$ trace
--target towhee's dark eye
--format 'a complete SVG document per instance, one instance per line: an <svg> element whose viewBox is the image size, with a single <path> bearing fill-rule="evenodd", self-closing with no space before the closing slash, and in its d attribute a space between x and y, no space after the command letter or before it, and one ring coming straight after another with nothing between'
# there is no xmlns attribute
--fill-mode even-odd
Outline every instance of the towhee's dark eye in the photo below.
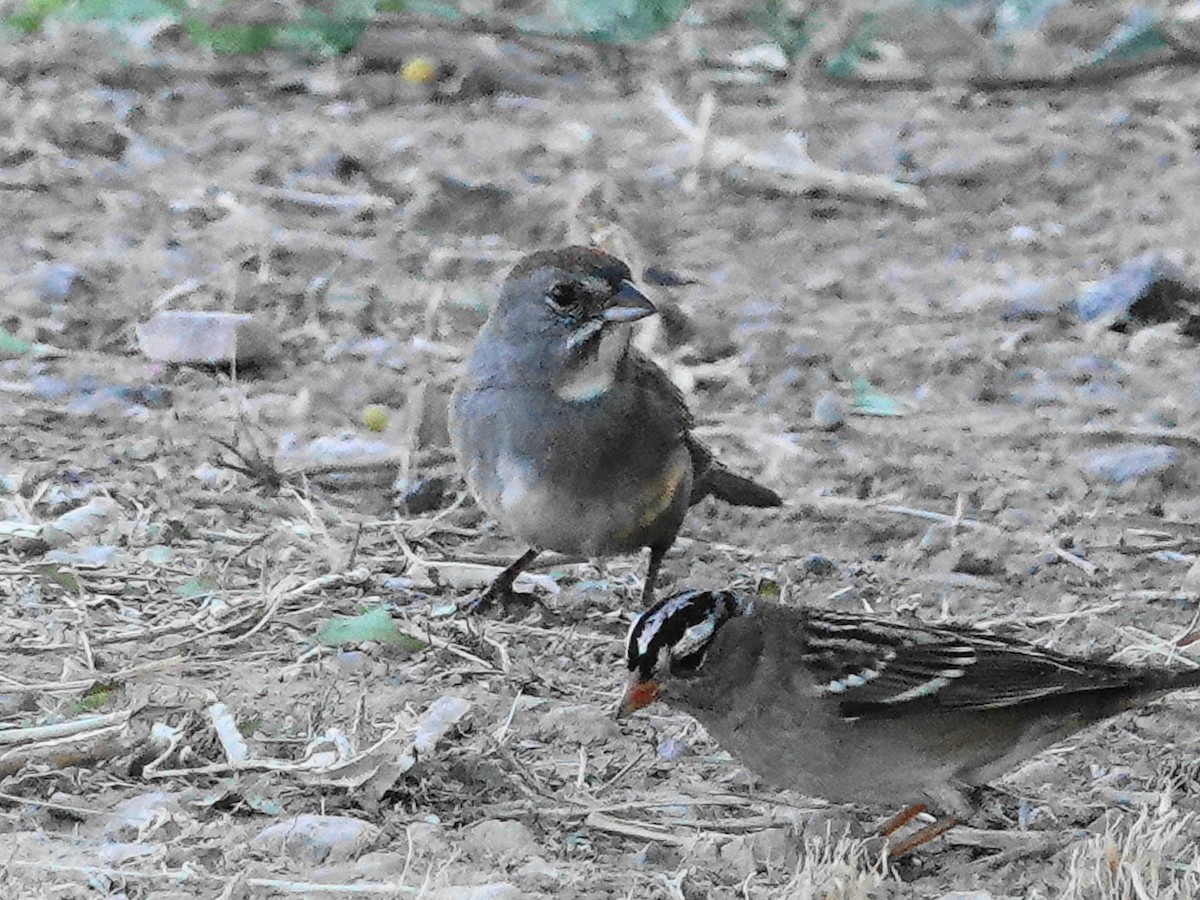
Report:
<svg viewBox="0 0 1200 900"><path fill-rule="evenodd" d="M557 312L564 314L572 314L576 312L579 304L575 292L569 284L557 284L551 288L546 297L547 303Z"/></svg>

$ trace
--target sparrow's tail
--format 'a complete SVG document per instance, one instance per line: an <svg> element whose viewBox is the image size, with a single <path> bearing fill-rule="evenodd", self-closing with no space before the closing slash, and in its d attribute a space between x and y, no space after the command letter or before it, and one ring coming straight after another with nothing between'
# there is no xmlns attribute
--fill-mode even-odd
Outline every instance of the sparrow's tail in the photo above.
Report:
<svg viewBox="0 0 1200 900"><path fill-rule="evenodd" d="M775 491L752 480L734 473L715 461L711 461L706 469L700 474L693 487L691 502L695 504L706 495L711 495L720 500L735 505L762 508L782 506L782 499Z"/></svg>
<svg viewBox="0 0 1200 900"><path fill-rule="evenodd" d="M1200 688L1200 669L1183 670L1159 668L1130 668L1128 680L1123 683L1113 684L1100 692L1108 697L1096 707L1089 719L1094 720L1105 718L1129 709L1134 709L1174 691Z"/></svg>
<svg viewBox="0 0 1200 900"><path fill-rule="evenodd" d="M1163 689L1165 691L1186 690L1200 687L1200 668L1183 671L1175 671L1165 674Z"/></svg>

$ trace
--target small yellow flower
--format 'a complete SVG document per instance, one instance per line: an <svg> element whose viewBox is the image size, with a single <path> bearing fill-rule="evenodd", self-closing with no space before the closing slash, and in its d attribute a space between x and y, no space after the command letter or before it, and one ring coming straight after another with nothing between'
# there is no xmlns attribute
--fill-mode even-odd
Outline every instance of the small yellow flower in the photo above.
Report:
<svg viewBox="0 0 1200 900"><path fill-rule="evenodd" d="M435 80L437 73L437 63L428 57L418 56L407 61L401 71L401 76L405 81L415 84L428 84Z"/></svg>
<svg viewBox="0 0 1200 900"><path fill-rule="evenodd" d="M389 420L388 410L384 407L379 405L370 405L365 407L362 413L362 420L368 429L373 432L382 432L387 428Z"/></svg>

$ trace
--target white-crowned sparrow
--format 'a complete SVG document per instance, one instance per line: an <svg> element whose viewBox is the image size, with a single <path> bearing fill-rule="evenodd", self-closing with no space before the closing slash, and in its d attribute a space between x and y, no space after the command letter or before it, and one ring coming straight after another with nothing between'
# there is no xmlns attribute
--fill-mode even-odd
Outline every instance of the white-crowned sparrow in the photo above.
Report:
<svg viewBox="0 0 1200 900"><path fill-rule="evenodd" d="M682 394L658 366L630 346L630 324L657 311L635 285L625 263L597 249L573 247L533 253L517 263L508 276L452 398L450 427L453 444L470 490L485 510L532 548L504 571L481 598L480 606L510 598L514 579L543 549L575 555L602 556L651 549L642 602L649 606L663 556L673 544L687 508L709 494L732 504L763 507L782 503L777 493L729 471L691 434L692 419Z"/></svg>
<svg viewBox="0 0 1200 900"><path fill-rule="evenodd" d="M834 801L897 806L920 800L961 820L971 813L967 793L1077 730L1170 691L1200 686L1200 671L1141 668L1061 654L964 626L919 626L867 616L753 600L732 591L687 591L662 601L636 618L627 640L628 686L618 714L626 715L658 698L698 719L720 744L768 782Z"/></svg>

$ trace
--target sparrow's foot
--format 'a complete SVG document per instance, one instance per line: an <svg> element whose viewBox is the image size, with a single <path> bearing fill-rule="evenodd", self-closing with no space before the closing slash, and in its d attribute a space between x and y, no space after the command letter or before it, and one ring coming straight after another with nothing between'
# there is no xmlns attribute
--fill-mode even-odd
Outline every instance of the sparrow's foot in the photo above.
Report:
<svg viewBox="0 0 1200 900"><path fill-rule="evenodd" d="M889 861L894 862L904 857L940 836L958 824L960 820L952 816L939 818L933 823L924 827L908 837L892 846L889 851Z"/></svg>
<svg viewBox="0 0 1200 900"><path fill-rule="evenodd" d="M879 828L879 833L885 837L889 837L917 816L927 811L927 806L923 803L916 803L905 808L892 817Z"/></svg>
<svg viewBox="0 0 1200 900"><path fill-rule="evenodd" d="M962 821L954 816L944 816L903 838L898 838L897 833L920 815L928 811L925 803L917 803L903 809L876 830L877 837L871 841L872 853L886 844L888 851L888 860L893 863L907 856L917 849L932 841Z"/></svg>

